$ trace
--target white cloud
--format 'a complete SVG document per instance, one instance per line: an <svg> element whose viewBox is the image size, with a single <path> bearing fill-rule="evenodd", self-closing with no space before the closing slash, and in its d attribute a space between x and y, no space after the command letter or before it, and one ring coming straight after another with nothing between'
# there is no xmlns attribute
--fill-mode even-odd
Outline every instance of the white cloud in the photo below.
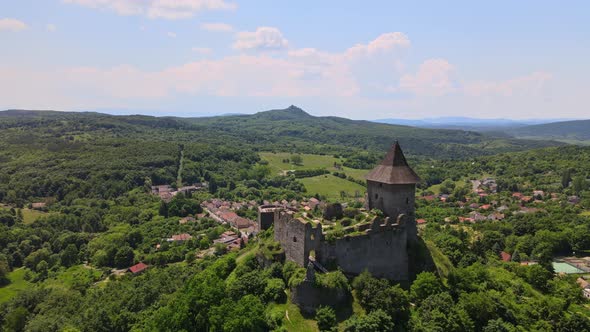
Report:
<svg viewBox="0 0 590 332"><path fill-rule="evenodd" d="M221 32L229 32L233 31L233 27L230 25L225 23L221 23L217 22L218 23L201 23L200 27L204 30L210 31Z"/></svg>
<svg viewBox="0 0 590 332"><path fill-rule="evenodd" d="M400 78L399 87L401 91L408 91L420 96L441 96L449 93L455 91L455 87L450 78L450 75L453 70L453 66L449 62L444 59L430 59L425 61L421 64L417 73L415 74L406 74Z"/></svg>
<svg viewBox="0 0 590 332"><path fill-rule="evenodd" d="M194 47L190 50L193 50L191 51L200 55L209 55L213 53L213 51L211 48L199 47Z"/></svg>
<svg viewBox="0 0 590 332"><path fill-rule="evenodd" d="M374 40L366 44L358 44L350 48L349 48L347 52L349 56L354 57L364 55L371 55L386 51L390 51L399 48L406 48L410 46L410 40L404 33L400 32L391 32L389 33L385 33L379 36Z"/></svg>
<svg viewBox="0 0 590 332"><path fill-rule="evenodd" d="M173 32L167 32L167 36L171 38L176 38L177 36L177 34Z"/></svg>
<svg viewBox="0 0 590 332"><path fill-rule="evenodd" d="M234 48L240 50L280 50L288 48L288 42L277 28L273 27L258 27L255 32L250 32L246 31L237 33L235 42L233 45Z"/></svg>
<svg viewBox="0 0 590 332"><path fill-rule="evenodd" d="M235 3L226 2L225 0L62 0L62 2L76 4L92 8L112 10L120 15L142 15L151 18L178 19L190 18L200 11L207 10L232 10L238 7Z"/></svg>
<svg viewBox="0 0 590 332"><path fill-rule="evenodd" d="M494 82L492 81L477 81L466 83L464 86L464 90L467 95L474 96L484 96L488 95L497 96L512 96L518 94L537 94L552 77L552 75L546 72L533 72L531 74L503 81Z"/></svg>
<svg viewBox="0 0 590 332"><path fill-rule="evenodd" d="M46 26L46 30L49 32L55 32L57 29L56 25L52 24L47 24Z"/></svg>
<svg viewBox="0 0 590 332"><path fill-rule="evenodd" d="M27 28L27 25L23 22L19 20L12 18L3 18L1 19L0 20L0 31L10 31L14 32L21 31Z"/></svg>

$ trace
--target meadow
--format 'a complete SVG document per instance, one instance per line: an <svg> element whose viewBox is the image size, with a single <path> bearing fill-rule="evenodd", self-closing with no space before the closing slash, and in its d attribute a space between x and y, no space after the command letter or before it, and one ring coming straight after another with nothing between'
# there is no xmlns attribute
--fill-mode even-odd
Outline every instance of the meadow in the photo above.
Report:
<svg viewBox="0 0 590 332"><path fill-rule="evenodd" d="M0 304L8 301L14 297L18 293L32 286L33 284L24 279L26 268L20 268L16 269L8 274L8 277L10 281L10 284L0 288Z"/></svg>
<svg viewBox="0 0 590 332"><path fill-rule="evenodd" d="M284 160L292 158L293 154L287 153L281 153L263 152L259 154L262 159L266 161L271 169L272 174L283 174L287 171L292 170L325 169L331 172L343 172L347 175L359 180L364 180L364 176L371 170L356 169L345 167L338 169L334 166L335 163L342 164L345 160L329 155L299 154L303 160L299 165L283 162ZM342 191L346 192L348 197L354 197L356 190L363 196L365 191L365 187L347 180L331 175L322 175L314 177L299 179L305 186L309 194L313 194L317 193L325 197L329 200L340 200Z"/></svg>

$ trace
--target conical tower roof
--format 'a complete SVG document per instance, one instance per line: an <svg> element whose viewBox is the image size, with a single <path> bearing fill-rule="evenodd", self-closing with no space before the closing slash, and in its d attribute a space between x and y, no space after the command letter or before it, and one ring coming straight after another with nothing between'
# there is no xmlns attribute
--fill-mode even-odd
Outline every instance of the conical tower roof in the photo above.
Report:
<svg viewBox="0 0 590 332"><path fill-rule="evenodd" d="M381 163L365 176L366 180L371 181L388 184L415 184L420 182L420 178L418 176L409 166L398 142L396 140Z"/></svg>

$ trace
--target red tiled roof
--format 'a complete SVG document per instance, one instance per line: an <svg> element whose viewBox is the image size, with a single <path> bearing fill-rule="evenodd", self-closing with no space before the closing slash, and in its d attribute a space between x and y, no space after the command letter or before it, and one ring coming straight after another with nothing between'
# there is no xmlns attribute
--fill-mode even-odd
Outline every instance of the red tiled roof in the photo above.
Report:
<svg viewBox="0 0 590 332"><path fill-rule="evenodd" d="M175 235L172 235L172 240L175 241L184 241L189 240L193 237L189 234L185 233L181 234Z"/></svg>
<svg viewBox="0 0 590 332"><path fill-rule="evenodd" d="M509 253L502 251L501 254L501 259L505 262L509 262L511 259L511 255Z"/></svg>
<svg viewBox="0 0 590 332"><path fill-rule="evenodd" d="M139 263L128 268L128 271L134 274L141 272L147 269L148 267L149 266L143 263L144 262L139 262Z"/></svg>
<svg viewBox="0 0 590 332"><path fill-rule="evenodd" d="M243 228L247 228L251 226L251 224L250 220L240 217L233 219L233 222L236 228L240 229Z"/></svg>
<svg viewBox="0 0 590 332"><path fill-rule="evenodd" d="M219 213L219 217L224 220L230 222L239 217L236 213L231 211L226 211L228 212L223 212Z"/></svg>
<svg viewBox="0 0 590 332"><path fill-rule="evenodd" d="M417 219L416 222L418 224L423 224L427 222L425 219Z"/></svg>

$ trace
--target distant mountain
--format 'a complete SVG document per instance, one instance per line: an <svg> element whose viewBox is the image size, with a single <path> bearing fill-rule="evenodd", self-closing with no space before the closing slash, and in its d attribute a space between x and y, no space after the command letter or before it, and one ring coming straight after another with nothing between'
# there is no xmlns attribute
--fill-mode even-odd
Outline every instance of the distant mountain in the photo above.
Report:
<svg viewBox="0 0 590 332"><path fill-rule="evenodd" d="M424 128L453 129L480 131L496 131L525 126L530 125L540 124L553 122L558 120L550 119L534 119L516 120L497 118L499 119L485 119L465 117L440 117L438 118L427 118L414 120L402 119L382 119L374 120L374 122L393 124L406 125Z"/></svg>
<svg viewBox="0 0 590 332"><path fill-rule="evenodd" d="M252 142L262 146L286 149L317 149L327 145L344 149L351 148L366 150L382 151L388 148L395 140L399 140L408 154L428 156L435 158L450 158L489 154L558 145L558 142L523 140L462 130L431 129L419 128L402 125L394 125L361 120L353 120L332 116L316 117L295 106L291 106L285 109L270 110L250 115L184 119L203 130L214 128L220 130L225 134L239 136L241 141Z"/></svg>
<svg viewBox="0 0 590 332"><path fill-rule="evenodd" d="M567 141L590 141L590 120L576 120L574 121L566 121L535 125L521 127L508 130L506 132L516 137L522 137L540 139L549 139Z"/></svg>

